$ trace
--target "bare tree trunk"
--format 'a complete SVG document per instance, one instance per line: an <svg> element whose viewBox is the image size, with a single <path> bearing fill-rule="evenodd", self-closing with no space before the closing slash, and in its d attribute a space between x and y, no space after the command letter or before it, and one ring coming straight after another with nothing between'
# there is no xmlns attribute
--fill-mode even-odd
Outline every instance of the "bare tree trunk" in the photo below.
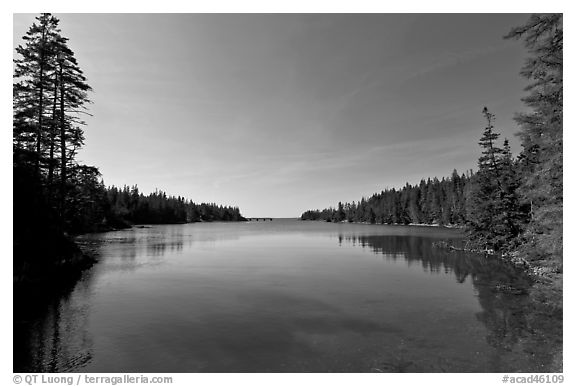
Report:
<svg viewBox="0 0 576 386"><path fill-rule="evenodd" d="M48 186L51 191L52 188L53 177L54 171L54 154L55 146L56 124L56 117L58 90L58 77L55 72L54 79L54 92L52 114L52 118L50 136L50 144L49 163L48 182Z"/></svg>
<svg viewBox="0 0 576 386"><path fill-rule="evenodd" d="M43 96L44 90L43 86L44 78L45 55L44 54L45 48L44 48L46 32L46 28L44 26L42 33L42 42L40 46L40 61L39 66L40 70L39 83L39 114L38 118L37 139L36 151L37 153L36 167L36 171L39 175L40 171L41 145L42 140L43 108Z"/></svg>
<svg viewBox="0 0 576 386"><path fill-rule="evenodd" d="M60 190L60 215L63 220L64 214L65 201L66 191L66 177L67 179L66 170L66 137L64 103L64 84L62 76L63 70L63 61L61 61L59 66L60 92L60 141L61 153Z"/></svg>

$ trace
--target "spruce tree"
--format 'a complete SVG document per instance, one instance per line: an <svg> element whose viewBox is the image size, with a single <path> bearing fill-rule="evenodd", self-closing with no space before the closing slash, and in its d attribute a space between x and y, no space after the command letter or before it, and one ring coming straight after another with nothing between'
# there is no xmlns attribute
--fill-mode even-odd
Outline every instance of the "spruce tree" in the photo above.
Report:
<svg viewBox="0 0 576 386"><path fill-rule="evenodd" d="M48 13L44 13L38 17L23 38L25 44L17 46L16 51L17 56L14 60L13 109L13 140L15 155L25 155L33 160L37 174L41 173L41 164L44 158L44 153L46 142L47 123L45 118L47 106L48 94L52 90L50 72L54 72L53 59L56 49L54 42L59 33L57 19Z"/></svg>
<svg viewBox="0 0 576 386"><path fill-rule="evenodd" d="M17 47L14 62L13 98L14 102L13 138L14 161L20 169L26 165L33 165L38 180L37 184L43 188L37 193L46 196L42 199L58 212L61 224L66 228L66 212L74 212L74 200L67 202L68 190L77 188L85 179L79 177L83 172L75 160L76 153L83 144L83 135L81 114L87 113L85 106L89 101L86 94L91 90L71 50L67 45L68 39L62 36L58 27L59 20L47 12L39 16L23 38L25 43ZM55 197L53 188L57 182L59 186L59 195ZM74 181L69 177L80 178L80 181Z"/></svg>
<svg viewBox="0 0 576 386"><path fill-rule="evenodd" d="M525 25L513 29L505 38L523 39L531 54L520 73L530 82L526 90L530 93L522 100L532 111L517 115L516 119L521 129L519 133L523 147L520 157L520 167L522 175L522 183L519 191L525 204L530 207L530 223L524 236L529 245L528 251L536 258L551 258L561 265L562 255L563 199L563 44L563 14L532 15Z"/></svg>
<svg viewBox="0 0 576 386"><path fill-rule="evenodd" d="M488 123L478 144L482 147L482 152L478 162L478 171L473 180L470 199L468 203L468 219L467 224L471 239L480 247L496 250L502 246L501 240L497 239L494 233L498 226L497 214L501 209L502 205L500 196L501 186L501 157L503 150L496 146L496 142L500 134L494 132L494 116L485 106L482 112L487 122Z"/></svg>
<svg viewBox="0 0 576 386"><path fill-rule="evenodd" d="M344 220L346 217L343 206L342 202L339 202L337 211L335 214L335 216L334 221L339 222L344 221Z"/></svg>
<svg viewBox="0 0 576 386"><path fill-rule="evenodd" d="M59 104L59 115L58 120L60 148L60 203L61 211L63 211L66 204L66 191L70 172L69 168L74 166L74 160L76 153L84 144L84 133L80 126L85 124L81 118L81 114L87 114L86 110L86 106L90 101L87 93L93 89L86 83L86 79L75 58L73 52L66 44L68 39L59 36L57 40L57 53L56 57L58 74Z"/></svg>
<svg viewBox="0 0 576 386"><path fill-rule="evenodd" d="M514 246L510 243L520 234L525 218L521 208L518 193L520 182L516 166L513 160L508 140L505 138L500 161L500 169L499 194L494 219L494 228L493 230L494 238L498 244L510 248Z"/></svg>

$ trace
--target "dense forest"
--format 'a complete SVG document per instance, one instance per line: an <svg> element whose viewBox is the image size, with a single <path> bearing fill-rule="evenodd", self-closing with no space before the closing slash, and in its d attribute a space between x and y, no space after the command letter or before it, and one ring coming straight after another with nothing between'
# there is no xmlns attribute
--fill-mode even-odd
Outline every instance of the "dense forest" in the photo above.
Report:
<svg viewBox="0 0 576 386"><path fill-rule="evenodd" d="M563 18L561 14L532 15L525 25L512 29L505 39L523 39L530 54L520 72L528 81L527 96L522 99L530 112L516 115L522 148L518 157L513 157L507 139L501 142L495 124L495 116L485 106L482 112L486 123L479 141L482 153L478 161L478 170L461 176L455 171L450 178L423 180L418 186L407 185L399 190L389 189L358 202L338 204L336 208L308 211L302 214L301 220L347 221L394 224L419 224L460 225L466 227L469 244L475 249L490 250L511 256L522 256L523 260L538 265L541 270L552 273L562 273L563 185L563 128Z"/></svg>
<svg viewBox="0 0 576 386"><path fill-rule="evenodd" d="M41 270L56 263L81 262L82 255L69 236L76 234L118 228L140 223L182 223L200 221L244 221L238 208L219 206L215 204L197 204L182 197L174 197L158 191L148 195L141 194L136 187L119 189L115 187L106 188L99 170L93 166L82 165L76 161L77 152L84 144L84 117L88 114L89 94L92 90L64 36L58 27L59 20L48 12L39 16L23 38L23 44L17 47L14 63L13 98L13 215L14 267L15 277L26 276L26 272L35 267Z"/></svg>
<svg viewBox="0 0 576 386"><path fill-rule="evenodd" d="M245 221L237 207L226 207L212 203L208 204L204 203L198 204L179 196L167 196L163 191L156 191L148 195L140 194L137 186L130 187L124 186L121 190L114 186L107 189L106 194L107 202L114 217L130 223L141 224L184 223L203 221Z"/></svg>
<svg viewBox="0 0 576 386"><path fill-rule="evenodd" d="M122 228L126 228L133 224L180 224L196 222L229 221L243 221L247 220L240 214L239 208L219 205L212 203L196 203L183 197L168 196L164 191L156 191L147 195L140 193L137 186L130 187L125 186L121 189L114 186L105 188L101 181L97 184L84 184L80 186L86 194L76 199L71 207L75 209L67 213L67 228L74 234Z"/></svg>
<svg viewBox="0 0 576 386"><path fill-rule="evenodd" d="M466 199L469 190L472 174L460 175L455 169L450 178L422 180L419 185L406 184L402 189L387 189L368 198L363 198L357 202L343 203L339 202L336 208L330 208L322 210L312 210L302 213L301 220L322 220L330 222L366 222L374 224L429 224L452 225L464 225L467 216Z"/></svg>

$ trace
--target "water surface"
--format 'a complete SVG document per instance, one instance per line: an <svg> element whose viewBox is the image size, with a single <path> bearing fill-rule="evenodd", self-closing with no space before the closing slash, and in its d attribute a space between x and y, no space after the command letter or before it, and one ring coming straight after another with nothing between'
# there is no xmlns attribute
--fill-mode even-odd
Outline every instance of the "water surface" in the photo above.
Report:
<svg viewBox="0 0 576 386"><path fill-rule="evenodd" d="M534 350L526 333L530 307L528 297L501 289L526 287L526 282L511 268L495 260L469 254L436 249L430 245L439 240L461 241L460 231L439 228L307 222L292 220L266 222L163 225L81 236L78 241L97 255L99 262L74 283L57 291L14 301L27 307L15 307L14 370L19 372L66 371L97 372L525 372L545 371L551 359L543 349Z"/></svg>

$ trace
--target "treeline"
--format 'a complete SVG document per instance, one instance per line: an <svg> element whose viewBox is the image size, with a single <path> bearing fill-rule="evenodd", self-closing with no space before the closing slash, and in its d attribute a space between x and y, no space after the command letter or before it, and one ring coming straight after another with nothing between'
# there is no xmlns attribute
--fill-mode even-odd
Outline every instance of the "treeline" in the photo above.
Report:
<svg viewBox="0 0 576 386"><path fill-rule="evenodd" d="M376 223L416 223L459 224L467 226L469 244L477 248L519 254L527 261L537 262L547 272L562 272L563 186L563 18L561 14L532 15L525 25L513 29L505 38L523 39L531 55L520 73L529 81L528 94L523 100L530 111L516 116L522 148L517 158L512 157L508 141L499 142L499 134L495 129L495 116L486 108L482 111L487 123L479 142L482 149L477 172L460 177L455 172L450 179L426 181L417 186L407 185L399 190L392 189L351 204L338 204L337 208L304 212L301 218L331 221L356 221Z"/></svg>
<svg viewBox="0 0 576 386"><path fill-rule="evenodd" d="M212 203L205 203L197 204L183 197L167 196L165 192L156 191L148 195L140 194L137 186L129 187L125 186L121 189L113 186L107 189L106 193L111 212L114 217L123 221L136 224L186 223L203 221L207 222L214 221L245 221L246 219L241 215L238 207L223 206Z"/></svg>
<svg viewBox="0 0 576 386"><path fill-rule="evenodd" d="M322 210L312 210L304 212L301 217L302 220L322 220L330 222L365 222L375 224L428 224L451 225L464 225L467 216L466 199L472 174L460 175L455 169L450 178L421 180L419 185L406 184L402 189L387 189L368 198L363 198L357 202L343 203L339 202L336 208L330 208Z"/></svg>
<svg viewBox="0 0 576 386"><path fill-rule="evenodd" d="M159 190L147 195L140 193L137 186L130 187L125 186L121 189L114 186L106 188L101 180L92 179L77 186L77 190L83 192L83 196L75 201L73 205L74 211L68 212L66 227L70 233L77 234L126 228L138 224L181 224L195 222L230 221L246 221L237 207L224 206L213 203L196 203L183 197L170 196Z"/></svg>
<svg viewBox="0 0 576 386"><path fill-rule="evenodd" d="M83 117L89 114L87 107L90 102L88 95L92 90L64 36L58 27L59 20L48 13L42 13L23 38L23 44L17 47L14 62L13 97L13 225L15 277L33 267L43 267L82 259L80 252L67 235L125 226L130 223L179 223L195 221L237 221L243 219L238 208L224 207L213 204L196 204L181 197L168 196L160 191L146 196L138 192L136 188L106 188L97 167L82 165L76 161L76 154L84 144Z"/></svg>

